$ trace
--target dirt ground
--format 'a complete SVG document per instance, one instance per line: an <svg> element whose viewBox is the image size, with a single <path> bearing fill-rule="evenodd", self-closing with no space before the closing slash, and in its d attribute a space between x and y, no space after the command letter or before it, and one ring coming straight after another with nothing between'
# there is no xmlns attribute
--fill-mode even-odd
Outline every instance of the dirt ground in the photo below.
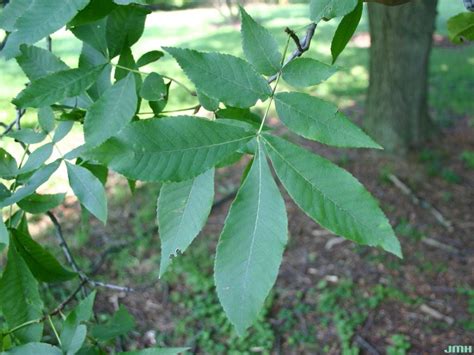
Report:
<svg viewBox="0 0 474 355"><path fill-rule="evenodd" d="M404 259L400 260L381 251L355 245L326 232L303 213L286 197L289 218L290 238L275 289L263 321L270 326L272 336L269 347L253 347L245 351L281 354L352 354L351 347L359 348L361 354L404 354L389 348L396 346L393 334L405 336L408 354L439 354L449 345L474 345L473 325L474 207L474 171L460 158L464 151L474 151L474 129L467 117L460 117L450 128L445 128L421 151L412 152L405 158L364 150L333 150L316 143L300 140L307 148L328 157L354 174L380 201L402 243ZM113 311L119 302L125 304L137 319L138 328L131 339L132 344L149 345L155 342L154 336L158 334L161 342L174 341L173 346L189 345L194 353L209 353L194 337L203 325L199 323L175 336L178 320L192 312L183 300L173 302L173 295L186 294L189 283L178 275L171 281L150 282L158 270L159 241L152 211L139 225L144 234L150 235L151 245L125 248L126 257L139 257L125 273L119 272L114 262L114 251L108 253L97 274L106 281L121 283L128 282L132 286L149 285L139 292L126 294L105 290L98 295L97 312ZM96 260L108 247L122 243L119 236L137 233L130 222L143 206L153 206L155 197L147 187L141 189L129 203L111 204L111 219L106 229L93 221L88 249L80 248L82 259ZM225 202L214 208L206 228L191 248L202 242L211 261L218 235L231 202ZM218 186L227 186L227 192L217 188L216 200L222 199L237 185L245 162L241 162L238 167L220 170ZM406 184L422 202L418 205L389 180L390 173ZM193 260L196 271L212 275L212 262L201 262L202 257ZM77 206L73 204L57 213L63 218L77 215ZM445 220L452 223L452 230L438 221L426 203L438 210ZM70 218L66 229L72 233L77 226L74 218ZM209 334L211 342L228 341L222 339L211 330ZM361 117L361 110L356 108L347 112L353 117ZM226 347L221 352L241 353L245 352ZM211 286L207 292L214 292Z"/></svg>

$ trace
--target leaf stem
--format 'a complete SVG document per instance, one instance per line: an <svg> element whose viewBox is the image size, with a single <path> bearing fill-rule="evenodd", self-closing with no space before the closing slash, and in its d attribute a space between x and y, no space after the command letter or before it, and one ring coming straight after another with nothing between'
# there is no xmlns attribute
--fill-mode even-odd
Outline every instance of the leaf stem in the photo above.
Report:
<svg viewBox="0 0 474 355"><path fill-rule="evenodd" d="M47 318L52 329L58 342L58 344L61 348L62 346L61 340L54 324L50 315L48 314Z"/></svg>
<svg viewBox="0 0 474 355"><path fill-rule="evenodd" d="M269 113L271 105L274 99L274 98L282 73L283 64L284 64L290 41L292 35L288 34L288 36L284 51L282 58L279 72L277 73L276 82L272 90L271 96L261 123L261 124L257 133L257 137L258 136L260 135L267 117Z"/></svg>
<svg viewBox="0 0 474 355"><path fill-rule="evenodd" d="M200 108L202 106L200 105L199 104L194 106L180 109L163 111L160 113L170 113L187 111L196 110ZM154 112L140 112L139 115L143 115L154 114Z"/></svg>

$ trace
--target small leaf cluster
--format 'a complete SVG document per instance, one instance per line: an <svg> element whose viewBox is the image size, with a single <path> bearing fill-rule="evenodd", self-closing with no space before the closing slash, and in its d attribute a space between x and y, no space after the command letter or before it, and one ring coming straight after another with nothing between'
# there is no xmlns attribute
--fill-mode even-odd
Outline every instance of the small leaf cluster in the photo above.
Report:
<svg viewBox="0 0 474 355"><path fill-rule="evenodd" d="M137 1L110 0L34 1L12 0L0 15L0 26L9 33L1 56L15 59L31 82L12 101L17 108L18 123L26 110L38 112L37 126L33 129L9 129L5 136L21 144L25 153L19 162L3 148L0 152L0 206L9 212L8 219L0 222L0 245L8 249L7 263L0 281L0 303L6 323L3 347L52 353L60 351L74 354L84 346L87 333L99 342L107 342L134 327L127 312L121 308L108 325L88 326L94 294L84 299L63 321L56 338L60 348L41 343L44 321L57 314L46 313L39 292L39 283L81 281L81 286L91 280L81 272L64 267L28 233L26 213L45 214L63 202L65 194L39 195L36 190L49 180L61 165L65 165L70 186L83 208L105 224L107 220L107 200L105 189L108 171L113 171L125 177L133 187L137 181L162 183L157 202L157 215L161 244L160 276L166 271L173 258L187 249L205 225L214 201L215 170L244 159L248 162L238 191L228 213L215 256L215 285L222 307L240 335L256 320L276 279L288 237L288 219L281 190L272 170L287 193L310 218L334 233L360 244L378 247L401 257L400 245L387 219L374 198L351 174L324 158L276 135L266 121L273 103L281 123L294 133L306 139L341 148L381 148L333 104L298 90L322 82L336 72L337 68L312 58L287 55L294 37L289 36L283 52L271 33L241 8L243 50L245 59L221 53L171 47L149 51L136 60L131 47L141 38L149 11ZM356 0L312 0L309 15L314 24L323 19L345 16L336 33L332 48L334 61L341 52L358 25L363 5ZM64 26L83 43L76 68L71 68L51 51L34 45ZM207 114L175 116L166 111L170 90L175 84L183 87L199 101L196 110ZM192 91L180 82L157 72L144 72L141 68L162 58L166 53L174 58L195 87ZM63 155L56 145L71 132L73 126L82 130L84 143ZM283 80L296 90L288 92L278 91L278 85ZM266 105L263 118L251 109L257 104ZM143 118L143 106L152 108L151 118ZM52 160L54 148L61 157ZM40 147L31 152L31 146L41 143Z"/></svg>

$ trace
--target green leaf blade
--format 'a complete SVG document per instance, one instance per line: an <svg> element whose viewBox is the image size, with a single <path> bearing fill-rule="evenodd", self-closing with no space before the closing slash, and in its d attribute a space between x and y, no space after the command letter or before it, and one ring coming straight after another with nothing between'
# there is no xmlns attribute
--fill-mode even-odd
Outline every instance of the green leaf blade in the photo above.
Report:
<svg viewBox="0 0 474 355"><path fill-rule="evenodd" d="M20 325L26 322L35 320L41 318L43 306L38 289L38 284L27 265L14 246L10 245L7 264L0 282L0 303L2 311L10 329ZM13 333L23 343L40 341L42 336L43 328L43 323L37 323L25 327Z"/></svg>
<svg viewBox="0 0 474 355"><path fill-rule="evenodd" d="M215 279L217 292L221 303L228 317L241 335L257 318L266 298L276 279L282 258L283 251L287 241L287 219L285 205L277 186L273 179L261 145L259 144L255 158L249 171L241 186L228 214L217 248L215 264Z"/></svg>
<svg viewBox="0 0 474 355"><path fill-rule="evenodd" d="M65 195L64 193L60 193L56 194L47 194L41 195L37 194L33 194L18 202L18 206L25 211L32 214L40 214L45 213L54 208L60 205L64 201Z"/></svg>
<svg viewBox="0 0 474 355"><path fill-rule="evenodd" d="M211 210L214 196L214 168L192 179L176 183L165 183L161 188L157 208L157 220L161 243L160 277L162 276L171 262L171 256L176 257L178 251L182 254L196 237L205 224Z"/></svg>
<svg viewBox="0 0 474 355"><path fill-rule="evenodd" d="M261 74L268 75L272 75L278 72L281 67L281 54L279 51L277 42L271 33L265 28L259 24L245 11L243 7L240 7L241 18L242 22L241 31L243 48L245 55L248 60Z"/></svg>
<svg viewBox="0 0 474 355"><path fill-rule="evenodd" d="M34 81L17 96L13 103L19 107L24 108L31 107L38 108L51 105L67 98L76 96L82 93L90 87L95 81L104 68L104 64L93 68L84 68L72 69L56 72L47 76L38 79Z"/></svg>
<svg viewBox="0 0 474 355"><path fill-rule="evenodd" d="M256 72L248 63L241 59L233 56L219 53L206 53L188 49L165 47L163 49L172 55L197 88L209 96L215 98L229 106L244 108L253 106L259 99L263 101L271 95L271 89L267 82L260 76Z"/></svg>
<svg viewBox="0 0 474 355"><path fill-rule="evenodd" d="M130 73L123 79L117 82L111 87L105 91L101 97L90 107L85 117L84 124L84 132L86 144L89 147L97 146L116 134L131 121L136 111L138 99L136 93L134 76Z"/></svg>
<svg viewBox="0 0 474 355"><path fill-rule="evenodd" d="M283 79L292 86L299 87L306 87L319 84L329 78L337 71L336 67L326 64L311 58L296 58L283 67L282 74Z"/></svg>
<svg viewBox="0 0 474 355"><path fill-rule="evenodd" d="M30 5L15 23L15 31L10 35L3 51L3 55L8 59L17 56L19 53L18 49L21 44L32 44L55 32L65 25L69 21L81 10L89 3L89 0L72 0L68 1L60 0L40 0L36 1L32 1Z"/></svg>
<svg viewBox="0 0 474 355"><path fill-rule="evenodd" d="M357 6L358 0L311 0L310 7L310 19L317 23L322 19L328 20L336 17L343 16L349 13Z"/></svg>
<svg viewBox="0 0 474 355"><path fill-rule="evenodd" d="M332 63L334 64L338 57L346 47L356 30L361 19L363 10L363 5L362 1L359 1L355 9L344 17L337 28L333 39L331 45Z"/></svg>
<svg viewBox="0 0 474 355"><path fill-rule="evenodd" d="M293 199L303 211L322 226L336 234L363 245L378 246L395 255L401 257L401 248L389 222L375 200L359 181L349 173L323 158L307 151L289 142L277 137L266 135L265 139L266 147L276 172L280 180Z"/></svg>
<svg viewBox="0 0 474 355"><path fill-rule="evenodd" d="M77 165L74 165L66 162L67 171L70 185L75 194L83 206L96 217L105 224L107 220L107 199L104 187L101 183L98 178L93 175L89 170Z"/></svg>
<svg viewBox="0 0 474 355"><path fill-rule="evenodd" d="M96 160L130 179L146 181L183 181L199 175L213 167L219 162L243 146L254 137L254 134L241 128L190 116L178 116L165 118L145 120L129 123L117 136L110 139L100 146L85 154L86 158Z"/></svg>
<svg viewBox="0 0 474 355"><path fill-rule="evenodd" d="M337 107L330 103L304 93L290 92L278 93L275 97L276 108L279 117L286 126L296 133L308 139L311 139L331 146L342 147L371 148L380 149L382 148L376 143L358 127L338 111Z"/></svg>
<svg viewBox="0 0 474 355"><path fill-rule="evenodd" d="M78 276L76 273L66 269L54 258L54 256L45 249L28 235L17 230L12 230L12 239L16 248L21 256L28 266L30 270L37 280L45 282L61 282L70 280Z"/></svg>

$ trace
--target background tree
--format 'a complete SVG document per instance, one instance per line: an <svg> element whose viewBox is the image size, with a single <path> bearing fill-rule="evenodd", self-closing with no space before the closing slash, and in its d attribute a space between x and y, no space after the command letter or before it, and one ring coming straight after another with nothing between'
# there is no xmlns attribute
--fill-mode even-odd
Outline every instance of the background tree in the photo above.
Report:
<svg viewBox="0 0 474 355"><path fill-rule="evenodd" d="M419 145L426 139L432 129L432 125L428 110L428 65L435 22L437 1L433 0L418 0L399 6L390 8L374 3L368 4L371 37L370 62L370 81L368 93L366 123L366 128L388 151L404 151L411 146Z"/></svg>

